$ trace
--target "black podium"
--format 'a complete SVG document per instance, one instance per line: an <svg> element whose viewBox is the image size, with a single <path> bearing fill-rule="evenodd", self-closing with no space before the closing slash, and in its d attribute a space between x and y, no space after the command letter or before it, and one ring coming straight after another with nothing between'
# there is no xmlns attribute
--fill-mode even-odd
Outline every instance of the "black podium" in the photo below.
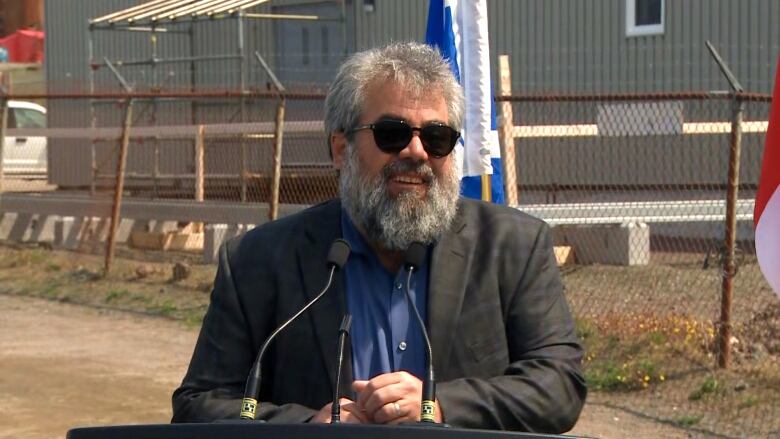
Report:
<svg viewBox="0 0 780 439"><path fill-rule="evenodd" d="M432 427L417 425L386 426L382 425L314 424L280 424L249 422L197 424L165 424L90 427L70 429L67 434L67 439L225 439L410 439L414 438L447 439L486 439L490 438L511 439L572 438L572 436L549 435L440 427Z"/></svg>

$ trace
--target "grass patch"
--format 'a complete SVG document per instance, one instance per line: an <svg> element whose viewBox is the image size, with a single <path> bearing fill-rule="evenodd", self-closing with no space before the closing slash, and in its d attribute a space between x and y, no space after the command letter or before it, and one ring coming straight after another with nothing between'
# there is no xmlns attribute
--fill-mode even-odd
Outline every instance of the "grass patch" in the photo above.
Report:
<svg viewBox="0 0 780 439"><path fill-rule="evenodd" d="M650 316L634 315L589 320L579 319L576 325L577 332L585 348L586 355L584 361L585 376L589 386L592 390L615 391L632 391L641 390L666 380L665 368L671 364L670 360L679 356L679 344L672 343L675 332L674 328Z"/></svg>
<svg viewBox="0 0 780 439"><path fill-rule="evenodd" d="M62 267L58 264L54 263L48 263L46 267L46 271L51 272L57 272L61 271Z"/></svg>
<svg viewBox="0 0 780 439"><path fill-rule="evenodd" d="M130 295L130 292L126 290L111 290L106 293L104 300L104 302L109 303L118 300L127 296Z"/></svg>
<svg viewBox="0 0 780 439"><path fill-rule="evenodd" d="M624 371L613 363L609 362L599 363L589 368L585 372L585 379L590 389L611 391L620 390L628 390L629 388L626 384L627 378Z"/></svg>
<svg viewBox="0 0 780 439"><path fill-rule="evenodd" d="M649 341L655 345L661 345L665 344L668 340L668 338L666 335L659 331L653 331L648 334L648 337Z"/></svg>
<svg viewBox="0 0 780 439"><path fill-rule="evenodd" d="M681 427L691 427L697 424L702 420L703 416L701 415L685 415L672 419L673 423Z"/></svg>
<svg viewBox="0 0 780 439"><path fill-rule="evenodd" d="M47 260L49 252L45 251L41 249L32 249L24 255L27 257L21 259L25 265L38 265Z"/></svg>
<svg viewBox="0 0 780 439"><path fill-rule="evenodd" d="M578 337L583 340L590 338L596 334L596 329L590 321L582 319L575 319L575 330Z"/></svg>
<svg viewBox="0 0 780 439"><path fill-rule="evenodd" d="M705 379L704 381L697 389L690 393L688 399L692 401L699 401L707 395L714 394L721 390L721 385L714 377L710 376Z"/></svg>
<svg viewBox="0 0 780 439"><path fill-rule="evenodd" d="M40 291L41 296L46 297L57 297L61 284L57 282L49 282L42 287Z"/></svg>
<svg viewBox="0 0 780 439"><path fill-rule="evenodd" d="M759 403L759 398L753 395L747 395L739 402L738 407L740 409L746 409L755 406Z"/></svg>
<svg viewBox="0 0 780 439"><path fill-rule="evenodd" d="M710 361L715 333L712 323L708 321L699 321L689 316L625 312L577 319L575 326L576 332L584 346L586 354L583 363L588 384L593 390L614 391L631 391L642 390L665 381L669 371L673 371L682 362L688 362L694 359L703 363Z"/></svg>
<svg viewBox="0 0 780 439"><path fill-rule="evenodd" d="M205 312L204 308L199 310L192 310L185 313L182 320L186 327L191 328L189 329L199 328L202 324Z"/></svg>
<svg viewBox="0 0 780 439"><path fill-rule="evenodd" d="M143 303L147 304L152 302L152 298L149 296L144 294L138 293L132 293L128 299L132 302L139 303Z"/></svg>
<svg viewBox="0 0 780 439"><path fill-rule="evenodd" d="M168 299L159 304L156 304L148 307L147 310L152 313L161 315L166 316L172 316L178 309L172 300Z"/></svg>

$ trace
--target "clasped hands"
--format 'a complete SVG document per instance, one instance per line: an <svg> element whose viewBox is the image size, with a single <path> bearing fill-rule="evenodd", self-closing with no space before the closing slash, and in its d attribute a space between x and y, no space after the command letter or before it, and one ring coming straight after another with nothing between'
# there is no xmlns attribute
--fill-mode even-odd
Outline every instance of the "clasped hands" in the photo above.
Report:
<svg viewBox="0 0 780 439"><path fill-rule="evenodd" d="M344 397L340 399L341 410L340 418L342 423L358 423L395 424L407 422L416 422L420 420L422 381L407 372L402 371L378 375L370 380L353 381L352 388L358 396L356 402ZM330 423L332 403L326 405L312 418L311 422ZM441 411L438 401L436 401L436 422L441 422Z"/></svg>

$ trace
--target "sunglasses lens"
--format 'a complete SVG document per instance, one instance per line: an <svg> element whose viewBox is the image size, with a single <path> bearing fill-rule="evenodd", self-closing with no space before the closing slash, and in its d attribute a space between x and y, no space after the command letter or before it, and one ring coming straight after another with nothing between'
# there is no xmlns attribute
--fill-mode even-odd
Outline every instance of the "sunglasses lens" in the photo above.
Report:
<svg viewBox="0 0 780 439"><path fill-rule="evenodd" d="M378 122L374 125L373 132L374 138L377 145L380 149L386 152L393 153L399 152L405 148L412 138L412 129L409 125L399 121L394 121L388 120Z"/></svg>
<svg viewBox="0 0 780 439"><path fill-rule="evenodd" d="M457 132L448 126L440 125L430 125L423 128L420 133L420 137L427 153L437 157L442 157L447 155L451 152L455 145L459 136Z"/></svg>
<svg viewBox="0 0 780 439"><path fill-rule="evenodd" d="M392 120L384 120L376 123L372 126L373 134L375 142L382 151L389 153L398 153L404 149L412 139L414 129L410 125L402 121ZM448 126L433 124L420 128L419 135L425 150L429 154L435 157L443 157L449 154L453 149L460 135L459 133Z"/></svg>

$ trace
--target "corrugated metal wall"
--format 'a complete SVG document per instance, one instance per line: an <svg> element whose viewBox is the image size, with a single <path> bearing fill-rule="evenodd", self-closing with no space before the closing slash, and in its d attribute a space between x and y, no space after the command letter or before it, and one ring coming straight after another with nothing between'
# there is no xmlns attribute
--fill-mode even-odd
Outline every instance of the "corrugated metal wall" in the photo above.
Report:
<svg viewBox="0 0 780 439"><path fill-rule="evenodd" d="M711 40L748 90L762 92L771 91L775 61L780 49L780 27L775 24L780 16L780 3L775 0L706 0L666 1L664 35L626 37L625 0L489 0L492 54L511 54L513 88L519 93L552 91L561 92L670 91L724 89L726 84L704 46L705 40ZM57 36L47 41L48 76L51 81L65 80L84 81L86 77L86 18L136 4L138 0L47 0L47 14L53 19L47 25L48 34ZM352 51L396 40L421 40L424 36L427 13L427 0L376 0L373 11L367 11L362 0L346 0L348 50ZM214 23L203 23L196 31L196 53L236 53L235 19ZM148 36L101 32L95 51L118 52L127 57L148 56ZM248 21L246 34L249 53L258 48L272 65L281 54L275 54L273 21ZM237 74L236 67L213 61L212 66L199 70L198 82L204 84L231 84ZM336 16L341 13L339 3L293 0L274 0L256 10L261 13L301 4L330 4ZM170 50L179 52L183 46L175 43Z"/></svg>
<svg viewBox="0 0 780 439"><path fill-rule="evenodd" d="M68 1L48 0L45 2L46 28L46 51L45 66L48 92L52 93L57 92L88 91L88 56L87 19L136 4L131 0L72 0ZM48 139L49 181L55 184L66 185L88 184L90 178L91 157L90 146L86 141L66 139ZM50 99L48 103L48 123L50 127L84 127L91 125L91 114L88 101L79 100L58 100ZM132 46L134 38L130 38L126 44L131 53L136 51Z"/></svg>
<svg viewBox="0 0 780 439"><path fill-rule="evenodd" d="M780 14L780 3L775 0L665 0L665 32L661 35L626 37L626 0L488 0L493 55L510 54L513 79L513 91L517 93L560 92L621 92L705 90L724 89L728 87L705 47L705 41L710 40L748 91L771 92L775 62L780 51L780 30L776 24Z"/></svg>
<svg viewBox="0 0 780 439"><path fill-rule="evenodd" d="M780 51L780 29L776 24L780 14L780 3L775 0L665 0L665 32L661 35L626 37L626 0L488 0L492 55L510 54L514 90L519 93L556 92L610 92L677 91L723 89L727 86L703 44L710 39L747 89L758 92L771 92L775 62ZM394 40L420 40L424 38L428 2L424 0L376 0L374 11L366 11L361 0L353 0L349 7L354 17L349 24L355 48L362 49Z"/></svg>
<svg viewBox="0 0 780 439"><path fill-rule="evenodd" d="M626 37L626 0L488 0L494 77L498 54L510 54L514 93L585 93L712 90L729 87L703 45L709 38L748 91L771 92L775 62L780 51L780 30L775 24L780 15L780 2L773 0L693 0L665 2L665 30L662 35ZM370 11L361 0L345 0L344 4L326 1L274 0L258 8L255 12L288 12L331 9L330 16L339 17L343 6L346 12L346 45L349 52L397 40L423 40L429 2L425 0L376 0ZM50 91L87 90L87 19L140 3L136 0L47 0L47 77ZM199 88L236 87L239 83L241 64L238 60L198 61L193 79L190 63L135 67L125 66L120 70L130 80L147 87L179 88L194 85ZM157 52L160 57L196 55L238 54L238 20L230 19L195 24L192 43L188 35L159 35ZM282 28L276 20L245 20L243 38L248 56L257 49L273 68L290 69L291 60L302 55L297 43L285 45L274 40L298 33L305 25ZM182 124L194 121L213 122L236 119L235 102L210 103L158 103L158 111L146 111L142 124ZM89 181L89 144L53 139L50 150L51 182L64 185L82 185ZM108 56L111 60L149 58L151 54L150 34L144 33L94 31L95 57ZM90 114L86 102L50 102L49 122L51 126L90 126ZM161 173L182 171L192 168L189 142L181 142L160 155ZM321 118L320 102L289 103L287 120L308 120ZM246 59L247 86L263 88L268 79L254 59ZM148 169L152 150L147 146L135 148L130 158L130 169ZM104 104L97 125L118 125L122 115L117 109ZM561 115L559 122L593 120L595 109L582 109ZM96 73L97 87L117 89L117 82L106 68ZM320 72L311 72L312 81L321 84L332 76L334 59ZM272 120L272 106L252 108L254 120ZM221 172L234 172L235 161L209 165ZM294 72L281 79L288 81L309 76L302 72ZM101 154L106 157L112 155L112 145L106 145ZM316 40L319 28L311 28L312 40ZM106 158L104 166L109 170L114 164ZM534 115L522 114L525 124Z"/></svg>
<svg viewBox="0 0 780 439"><path fill-rule="evenodd" d="M365 8L362 0L353 0L351 9L355 19L349 34L354 35L354 47L359 50L376 46L392 41L406 41L411 40L420 41L424 39L427 20L428 2L423 0L376 0L374 10L370 11Z"/></svg>

